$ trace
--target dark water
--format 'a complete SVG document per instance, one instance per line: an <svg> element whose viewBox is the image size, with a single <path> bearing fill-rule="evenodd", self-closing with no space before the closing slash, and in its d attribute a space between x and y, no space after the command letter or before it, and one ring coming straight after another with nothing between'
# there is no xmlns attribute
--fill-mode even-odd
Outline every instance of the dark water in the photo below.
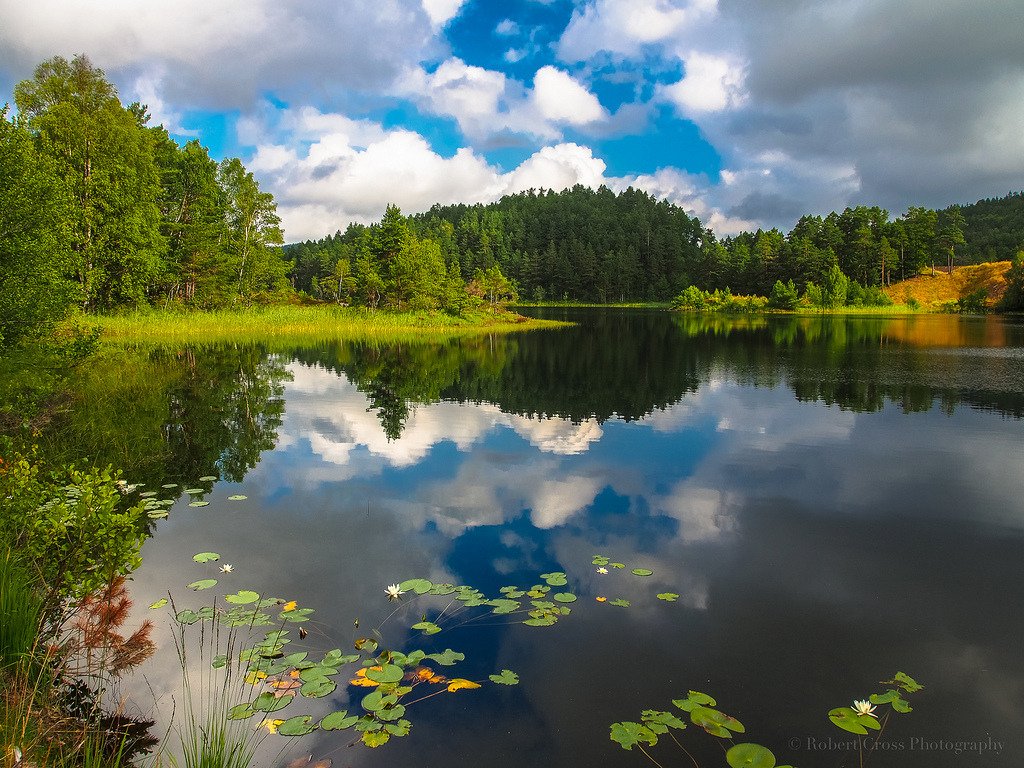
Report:
<svg viewBox="0 0 1024 768"><path fill-rule="evenodd" d="M270 741L273 766L304 752L354 766L643 765L644 755L624 752L608 739L609 726L697 689L747 725L747 736L796 766L859 765L853 737L829 724L826 712L885 688L877 683L902 669L927 686L910 698L915 711L889 721L869 766L1017 766L1024 751L1024 326L995 319L701 318L650 312L594 310L559 313L580 323L566 330L421 346L323 345L297 351L223 348L141 353L118 367L149 383L96 403L125 421L124 445L98 444L152 487L171 480L187 487L204 474L220 476L201 509L180 500L156 526L133 586L139 606L172 591L182 604L199 601L183 584L212 573L189 558L212 549L235 567L217 589L250 588L317 608L305 647L346 648L391 612L383 587L413 577L471 585L494 596L503 585L531 586L542 572L564 571L578 600L554 627L476 621L426 639L408 629L431 605L411 602L381 627L382 641L394 649L459 650L467 657L451 674L480 681L506 667L518 673L522 683L441 695L410 707L411 734L375 750L350 745L353 731ZM164 649L128 687L141 708L169 718L179 674L163 627ZM679 737L703 765L725 765L717 740L691 727ZM364 689L341 687L307 711L357 710ZM693 764L665 739L651 752L664 766ZM603 575L590 562L596 553L628 566ZM646 579L629 573L636 566L654 571ZM628 609L595 598L629 599Z"/></svg>

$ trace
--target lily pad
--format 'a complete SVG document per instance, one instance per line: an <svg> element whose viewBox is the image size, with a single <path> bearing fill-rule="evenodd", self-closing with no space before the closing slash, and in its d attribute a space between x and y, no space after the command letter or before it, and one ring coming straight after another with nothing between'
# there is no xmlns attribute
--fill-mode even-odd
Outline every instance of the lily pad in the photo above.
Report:
<svg viewBox="0 0 1024 768"><path fill-rule="evenodd" d="M248 496L241 494L233 494L235 495L228 496L228 500L237 501L246 500Z"/></svg>
<svg viewBox="0 0 1024 768"><path fill-rule="evenodd" d="M162 508L158 510L154 510L147 512L148 517L152 519L163 519L168 517L168 512Z"/></svg>
<svg viewBox="0 0 1024 768"><path fill-rule="evenodd" d="M828 714L830 721L839 728L858 735L867 735L868 729L879 730L880 726L877 720L869 715L861 715L849 707L841 707L831 710Z"/></svg>
<svg viewBox="0 0 1024 768"><path fill-rule="evenodd" d="M195 591L199 591L211 588L217 585L217 579L203 579L191 583L187 585L187 588Z"/></svg>
<svg viewBox="0 0 1024 768"><path fill-rule="evenodd" d="M363 742L367 747L374 748L387 743L390 739L390 734L384 730L378 731L368 731L364 732L361 738Z"/></svg>
<svg viewBox="0 0 1024 768"><path fill-rule="evenodd" d="M652 570L643 568L635 568L630 572L634 575L644 577L650 576L654 573Z"/></svg>
<svg viewBox="0 0 1024 768"><path fill-rule="evenodd" d="M343 710L329 714L320 721L320 728L325 731L342 730L347 729L355 725L360 718L356 715L348 715L347 711Z"/></svg>
<svg viewBox="0 0 1024 768"><path fill-rule="evenodd" d="M179 487L177 483L166 483L161 486L161 488L167 489L171 489Z"/></svg>
<svg viewBox="0 0 1024 768"><path fill-rule="evenodd" d="M729 738L735 733L745 733L745 727L736 719L717 710L702 706L696 706L689 712L692 723L702 728L709 734L723 738Z"/></svg>
<svg viewBox="0 0 1024 768"><path fill-rule="evenodd" d="M610 739L618 743L625 749L631 751L634 745L643 742L651 746L657 745L658 736L646 726L633 722L612 723L610 731Z"/></svg>
<svg viewBox="0 0 1024 768"><path fill-rule="evenodd" d="M679 596L678 594L669 592L664 593L660 593L656 595L657 599L668 602L674 602L678 600Z"/></svg>
<svg viewBox="0 0 1024 768"><path fill-rule="evenodd" d="M206 493L206 489L200 488L189 488L185 490L186 494L192 495L196 495Z"/></svg>
<svg viewBox="0 0 1024 768"><path fill-rule="evenodd" d="M371 668L367 671L366 677L378 683L396 683L401 681L404 673L401 667L391 664L385 664L379 670Z"/></svg>
<svg viewBox="0 0 1024 768"><path fill-rule="evenodd" d="M716 706L716 700L709 695L696 691L690 690L686 699L676 699L672 700L672 704L686 712L690 712L698 706Z"/></svg>
<svg viewBox="0 0 1024 768"><path fill-rule="evenodd" d="M419 578L404 581L399 584L400 590L404 592L413 592L418 595L425 594L430 591L434 584L428 580Z"/></svg>
<svg viewBox="0 0 1024 768"><path fill-rule="evenodd" d="M427 654L424 658L430 659L444 666L451 666L457 663L465 660L465 655L459 652L456 652L451 649L447 649L442 653Z"/></svg>
<svg viewBox="0 0 1024 768"><path fill-rule="evenodd" d="M140 498L146 499L154 497L159 494L155 491L146 491L139 494Z"/></svg>
<svg viewBox="0 0 1024 768"><path fill-rule="evenodd" d="M301 695L308 698L320 698L332 694L338 685L332 680L326 677L318 677L303 684L300 689Z"/></svg>
<svg viewBox="0 0 1024 768"><path fill-rule="evenodd" d="M238 720L247 719L253 716L256 712L250 703L243 703L230 708L228 712L228 720Z"/></svg>
<svg viewBox="0 0 1024 768"><path fill-rule="evenodd" d="M189 503L189 507L204 507L209 505L209 501L200 500L196 500Z"/></svg>
<svg viewBox="0 0 1024 768"><path fill-rule="evenodd" d="M631 603L627 600L619 598L614 600L608 601L608 604L613 606L620 607L630 607Z"/></svg>
<svg viewBox="0 0 1024 768"><path fill-rule="evenodd" d="M770 750L758 744L750 743L741 743L733 746L726 752L726 759L731 768L776 768L776 758Z"/></svg>
<svg viewBox="0 0 1024 768"><path fill-rule="evenodd" d="M394 706L397 702L397 696L390 694L384 694L378 689L376 689L365 696L360 704L366 711L374 713L383 708Z"/></svg>
<svg viewBox="0 0 1024 768"><path fill-rule="evenodd" d="M438 633L441 631L441 627L434 623L427 621L423 621L412 625L411 628L416 630L420 630L429 635Z"/></svg>
<svg viewBox="0 0 1024 768"><path fill-rule="evenodd" d="M158 609L163 607L168 604L168 598L162 598L149 605L149 609Z"/></svg>
<svg viewBox="0 0 1024 768"><path fill-rule="evenodd" d="M362 637L364 638L359 638L355 641L354 646L357 650L366 651L372 653L377 650L378 645L377 641L371 638Z"/></svg>
<svg viewBox="0 0 1024 768"><path fill-rule="evenodd" d="M569 593L556 593L552 599L557 602L562 603L571 603L576 601L577 599L576 595Z"/></svg>
<svg viewBox="0 0 1024 768"><path fill-rule="evenodd" d="M541 574L540 577L550 586L565 586L567 583L566 573L562 572L550 572L552 573Z"/></svg>
<svg viewBox="0 0 1024 768"><path fill-rule="evenodd" d="M200 482L209 482L216 481L218 478L215 476L209 475L198 478Z"/></svg>
<svg viewBox="0 0 1024 768"><path fill-rule="evenodd" d="M198 563L204 563L218 561L220 558L220 554L213 552L202 552L193 556L193 560Z"/></svg>
<svg viewBox="0 0 1024 768"><path fill-rule="evenodd" d="M290 696L277 696L272 692L266 692L259 695L251 705L253 710L269 713L275 712L287 706L291 701Z"/></svg>
<svg viewBox="0 0 1024 768"><path fill-rule="evenodd" d="M516 673L504 668L500 674L493 674L488 677L493 683L504 685L517 685L519 682L519 677Z"/></svg>
<svg viewBox="0 0 1024 768"><path fill-rule="evenodd" d="M241 590L233 595L226 595L224 599L229 603L241 605L255 602L259 600L261 596L257 593L249 590Z"/></svg>
<svg viewBox="0 0 1024 768"><path fill-rule="evenodd" d="M310 733L316 728L312 716L307 715L303 716L296 716L286 720L278 726L278 734L284 736L302 736Z"/></svg>
<svg viewBox="0 0 1024 768"><path fill-rule="evenodd" d="M600 555L594 555L592 560L592 564L599 566L604 566L608 565L610 561L608 557Z"/></svg>

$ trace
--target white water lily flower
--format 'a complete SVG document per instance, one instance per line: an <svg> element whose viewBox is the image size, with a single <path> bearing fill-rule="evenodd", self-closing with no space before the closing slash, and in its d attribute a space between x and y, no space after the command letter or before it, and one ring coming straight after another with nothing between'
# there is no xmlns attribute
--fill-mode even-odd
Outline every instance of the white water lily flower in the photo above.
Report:
<svg viewBox="0 0 1024 768"><path fill-rule="evenodd" d="M385 592L387 595L389 600L397 600L405 593L398 584L394 584L385 588Z"/></svg>
<svg viewBox="0 0 1024 768"><path fill-rule="evenodd" d="M875 706L871 705L869 701L865 700L855 700L853 703L853 708L857 713L859 715L867 715L873 717L878 717L874 714Z"/></svg>
<svg viewBox="0 0 1024 768"><path fill-rule="evenodd" d="M598 567L597 569L597 573L602 574L606 574L608 573L608 569L604 567Z"/></svg>
<svg viewBox="0 0 1024 768"><path fill-rule="evenodd" d="M233 566L230 564L224 564L220 566L220 572L225 573L231 573L233 570Z"/></svg>

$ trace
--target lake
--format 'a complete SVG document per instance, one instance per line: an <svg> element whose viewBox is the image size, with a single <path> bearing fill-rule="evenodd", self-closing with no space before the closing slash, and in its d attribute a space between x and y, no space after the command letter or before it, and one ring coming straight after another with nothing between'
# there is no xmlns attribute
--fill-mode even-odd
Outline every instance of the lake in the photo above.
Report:
<svg viewBox="0 0 1024 768"><path fill-rule="evenodd" d="M878 683L903 670L925 686L873 742L872 766L1018 766L1024 739L1024 325L1013 320L948 316L731 318L615 309L535 310L531 313L577 322L572 328L422 345L319 344L302 349L216 346L109 353L84 385L87 416L75 416L63 437L84 454L115 462L173 504L154 524L132 587L139 617L156 615L161 651L124 685L137 707L165 724L180 700L169 613L144 607L171 592L179 609L246 588L315 609L308 622L289 624L293 650L351 650L361 636L401 652L458 650L466 660L437 672L484 683L481 688L442 693L408 707L409 735L368 750L351 730L269 738L260 754L264 765L283 765L300 753L333 758L335 766L649 765L637 748L628 754L608 738L612 722L640 720L641 709L668 710L691 689L707 693L747 727L740 740L766 744L782 762L803 766L858 766L857 737L831 725L827 712L888 688ZM547 586L543 574L556 584L541 602L571 610L550 626L524 626L525 614L493 615L489 606L445 610L452 597L408 594L389 602L384 588L413 578L473 587L494 598L504 586ZM279 716L359 709L367 688L345 685L357 666L350 665L330 696L295 702ZM702 765L725 765L718 739L692 725L676 736ZM693 764L666 735L650 752L664 767ZM184 585L209 576L220 584L195 594ZM444 631L427 636L410 625L436 619ZM518 686L490 683L505 668L518 674ZM192 555L219 552L219 563L196 564Z"/></svg>

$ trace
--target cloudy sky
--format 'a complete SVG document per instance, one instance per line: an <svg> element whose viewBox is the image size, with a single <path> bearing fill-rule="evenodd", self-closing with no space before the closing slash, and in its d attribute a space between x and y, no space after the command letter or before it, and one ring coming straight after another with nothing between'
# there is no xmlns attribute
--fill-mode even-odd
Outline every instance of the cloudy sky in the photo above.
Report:
<svg viewBox="0 0 1024 768"><path fill-rule="evenodd" d="M239 156L277 198L289 240L324 236L354 221L375 221L391 201L410 214L437 202L490 201L507 192L573 185L637 186L682 205L721 235L762 225L789 229L803 212L825 213L852 204L880 204L899 216L910 204L942 207L1024 188L1024 4L1017 0L828 0L291 0L0 0L0 102L48 56L85 53L115 82L124 102L140 100L178 139L199 138L216 157Z"/></svg>

